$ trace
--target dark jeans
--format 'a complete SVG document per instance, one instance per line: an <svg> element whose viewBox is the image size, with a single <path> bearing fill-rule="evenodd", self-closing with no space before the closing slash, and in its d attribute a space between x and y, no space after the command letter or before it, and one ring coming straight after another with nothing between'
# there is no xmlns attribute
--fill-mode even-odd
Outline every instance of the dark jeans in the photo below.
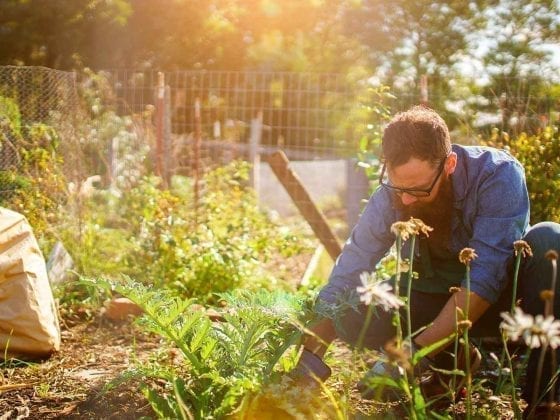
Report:
<svg viewBox="0 0 560 420"><path fill-rule="evenodd" d="M519 272L517 298L521 300L521 307L525 312L535 315L544 313L544 303L540 297L540 291L551 288L552 272L552 262L544 257L547 251L556 250L560 255L560 225L552 222L543 222L532 227L523 238L530 246L533 252L533 257L522 260ZM502 320L500 312L509 312L512 298L513 255L508 267L510 280L506 289L499 298L472 327L469 335L477 337L500 336L499 326ZM437 294L412 291L410 304L412 328L413 332L433 321L450 297L448 294ZM395 336L395 329L392 323L392 314L377 308L362 341L365 347L378 349ZM341 320L341 328L337 329L339 337L351 344L356 343L364 324L366 308L362 307L359 313L350 309ZM531 352L528 364L523 396L529 402L532 393L538 361L541 350L536 349ZM549 381L552 373L550 367L550 354L547 354L541 380L542 390ZM560 280L557 272L556 291L554 305L555 318L560 318ZM560 361L560 348L557 352L557 360Z"/></svg>

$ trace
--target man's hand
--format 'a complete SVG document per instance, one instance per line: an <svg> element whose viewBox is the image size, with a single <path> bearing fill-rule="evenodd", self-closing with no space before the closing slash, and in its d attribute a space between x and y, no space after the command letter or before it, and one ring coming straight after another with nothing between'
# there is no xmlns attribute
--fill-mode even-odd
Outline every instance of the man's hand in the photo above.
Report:
<svg viewBox="0 0 560 420"><path fill-rule="evenodd" d="M468 314L471 323L475 323L484 313L490 307L490 303L472 291L469 298L467 295L467 290L461 287L459 292L453 294L431 325L415 338L416 343L424 347L430 345L447 337L454 333L456 329L457 308L460 308L463 314ZM431 353L432 356L444 349L442 348ZM469 307L467 311L467 301L469 301Z"/></svg>
<svg viewBox="0 0 560 420"><path fill-rule="evenodd" d="M323 361L319 356L304 348L296 367L288 375L297 383L301 385L316 385L320 382L326 381L331 376L331 370Z"/></svg>

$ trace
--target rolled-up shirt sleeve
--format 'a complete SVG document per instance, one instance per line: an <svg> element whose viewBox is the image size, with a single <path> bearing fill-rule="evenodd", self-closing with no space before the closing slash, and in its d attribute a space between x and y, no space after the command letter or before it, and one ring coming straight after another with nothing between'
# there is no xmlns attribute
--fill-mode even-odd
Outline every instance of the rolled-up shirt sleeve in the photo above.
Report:
<svg viewBox="0 0 560 420"><path fill-rule="evenodd" d="M357 224L346 242L340 256L338 257L328 282L320 291L318 297L319 301L334 303L338 295L350 289L354 289L360 285L360 274L364 272L371 272L379 261L389 250L394 241L394 236L389 229L396 219L395 211L392 207L389 192L379 187L371 197Z"/></svg>
<svg viewBox="0 0 560 420"><path fill-rule="evenodd" d="M469 247L473 248L478 256L470 265L470 290L491 303L495 303L507 284L507 262L513 251L513 243L521 238L529 222L529 199L525 181L523 168L516 162L511 161L499 164L478 186L477 199L477 210L472 225L473 229ZM461 286L467 287L466 278Z"/></svg>

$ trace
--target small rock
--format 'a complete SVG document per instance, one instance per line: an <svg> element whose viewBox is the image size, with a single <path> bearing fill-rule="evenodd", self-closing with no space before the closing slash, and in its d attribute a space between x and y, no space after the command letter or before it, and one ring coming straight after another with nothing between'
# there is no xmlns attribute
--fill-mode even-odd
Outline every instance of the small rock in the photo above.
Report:
<svg viewBox="0 0 560 420"><path fill-rule="evenodd" d="M143 312L141 308L136 304L129 299L120 297L122 298L113 298L107 306L104 314L106 318L110 319L114 321L121 321L126 319L130 316L135 317L141 315Z"/></svg>

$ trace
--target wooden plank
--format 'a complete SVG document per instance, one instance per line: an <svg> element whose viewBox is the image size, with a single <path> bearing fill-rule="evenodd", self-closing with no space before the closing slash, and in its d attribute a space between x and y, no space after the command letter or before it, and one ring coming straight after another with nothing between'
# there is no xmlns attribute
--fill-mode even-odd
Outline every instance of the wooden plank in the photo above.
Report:
<svg viewBox="0 0 560 420"><path fill-rule="evenodd" d="M313 201L297 175L293 170L289 168L289 162L285 154L281 151L277 151L269 156L267 160L271 168L285 189L300 212L306 220L333 260L335 260L341 252L342 248L336 237L330 228L325 218Z"/></svg>

